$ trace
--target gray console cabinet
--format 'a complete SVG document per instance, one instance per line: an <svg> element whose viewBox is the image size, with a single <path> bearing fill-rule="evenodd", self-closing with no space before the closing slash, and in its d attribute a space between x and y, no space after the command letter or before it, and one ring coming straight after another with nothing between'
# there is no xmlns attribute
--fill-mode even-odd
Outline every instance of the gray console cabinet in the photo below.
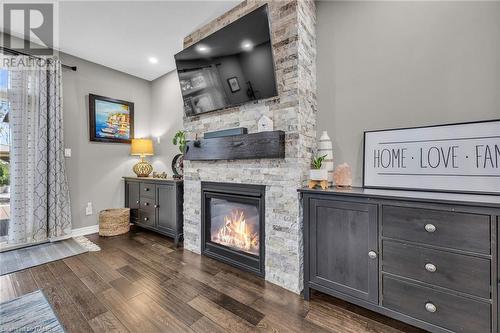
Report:
<svg viewBox="0 0 500 333"><path fill-rule="evenodd" d="M459 332L464 333L498 333L499 309L500 269L498 263L499 249L498 244L500 216L500 197L493 196L378 190L367 190L355 188L351 190L299 190L302 194L304 225L304 298L309 301L313 289L323 292L432 332L441 333Z"/></svg>
<svg viewBox="0 0 500 333"><path fill-rule="evenodd" d="M176 246L183 234L183 182L178 180L169 180L150 178L146 178L124 177L125 181L125 207L131 208L131 222L137 225L157 232L173 238Z"/></svg>

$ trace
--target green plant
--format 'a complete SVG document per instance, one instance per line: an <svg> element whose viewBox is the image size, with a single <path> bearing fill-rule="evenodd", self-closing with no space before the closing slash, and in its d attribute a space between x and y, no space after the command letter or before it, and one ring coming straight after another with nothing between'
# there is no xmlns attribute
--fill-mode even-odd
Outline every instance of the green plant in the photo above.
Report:
<svg viewBox="0 0 500 333"><path fill-rule="evenodd" d="M179 145L179 149L182 154L186 153L185 152L186 146L186 139L185 134L186 132L182 130L179 130L174 136L172 141L174 145Z"/></svg>
<svg viewBox="0 0 500 333"><path fill-rule="evenodd" d="M10 185L10 177L9 164L4 162L0 162L0 186L5 186Z"/></svg>
<svg viewBox="0 0 500 333"><path fill-rule="evenodd" d="M327 155L322 155L324 156L320 156L313 159L311 165L312 169L320 169L324 160L325 159Z"/></svg>

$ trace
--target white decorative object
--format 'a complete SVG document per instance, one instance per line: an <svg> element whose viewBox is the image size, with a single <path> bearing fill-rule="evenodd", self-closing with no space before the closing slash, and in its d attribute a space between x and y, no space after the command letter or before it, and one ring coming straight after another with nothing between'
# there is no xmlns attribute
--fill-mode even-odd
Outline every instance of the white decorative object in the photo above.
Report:
<svg viewBox="0 0 500 333"><path fill-rule="evenodd" d="M318 151L317 155L322 156L327 155L323 162L322 169L326 169L328 173L328 181L331 186L333 179L333 174L334 168L332 142L327 132L328 131L323 131L318 144Z"/></svg>
<svg viewBox="0 0 500 333"><path fill-rule="evenodd" d="M321 181L322 180L327 180L328 176L327 170L325 169L310 169L310 179L313 180Z"/></svg>
<svg viewBox="0 0 500 333"><path fill-rule="evenodd" d="M400 129L364 132L364 186L371 188L383 188L443 191L493 193L500 194L500 120Z"/></svg>
<svg viewBox="0 0 500 333"><path fill-rule="evenodd" d="M259 119L258 124L258 132L271 131L273 130L273 120L268 117L264 115Z"/></svg>

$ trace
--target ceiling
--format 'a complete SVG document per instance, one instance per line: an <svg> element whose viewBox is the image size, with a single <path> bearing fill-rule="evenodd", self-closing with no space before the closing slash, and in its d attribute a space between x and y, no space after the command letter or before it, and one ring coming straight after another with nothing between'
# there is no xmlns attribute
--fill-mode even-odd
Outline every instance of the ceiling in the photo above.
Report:
<svg viewBox="0 0 500 333"><path fill-rule="evenodd" d="M173 56L182 49L183 38L190 33L237 5L240 1L236 0L202 1L166 1L59 1L59 44L57 48L61 51L147 80L153 80L174 69L175 65ZM158 63L154 64L149 61L151 57L158 58ZM15 30L12 35L20 35Z"/></svg>

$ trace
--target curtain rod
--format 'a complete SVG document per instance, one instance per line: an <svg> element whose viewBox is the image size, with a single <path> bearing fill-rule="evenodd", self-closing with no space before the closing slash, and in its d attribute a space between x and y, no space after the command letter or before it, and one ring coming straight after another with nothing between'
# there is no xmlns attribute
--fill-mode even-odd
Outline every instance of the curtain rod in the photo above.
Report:
<svg viewBox="0 0 500 333"><path fill-rule="evenodd" d="M3 47L0 47L1 50L11 54L14 55L22 55L37 59L42 59L40 57L25 53L18 51L5 47L1 46ZM61 64L62 67L73 71L77 71L77 67L75 66L71 66L63 64Z"/></svg>

